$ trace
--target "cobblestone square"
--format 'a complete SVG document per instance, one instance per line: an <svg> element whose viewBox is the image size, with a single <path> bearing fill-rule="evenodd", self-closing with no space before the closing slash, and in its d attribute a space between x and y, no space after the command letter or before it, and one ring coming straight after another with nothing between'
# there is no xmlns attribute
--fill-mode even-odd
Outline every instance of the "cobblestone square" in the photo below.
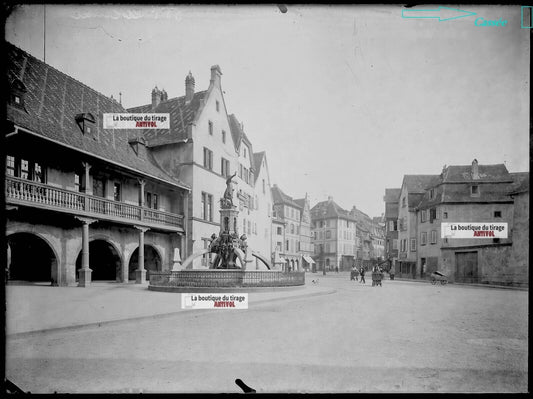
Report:
<svg viewBox="0 0 533 399"><path fill-rule="evenodd" d="M280 392L528 392L528 291L448 284L444 286L418 282L384 280L382 288L350 281L347 274L329 275L307 274L308 289L313 289L312 279L318 279L318 285L336 291L326 295L308 295L251 304L248 310L185 311L164 317L125 321L114 324L37 334L7 339L6 376L24 390L34 392L242 392L234 382L238 377L259 393ZM169 293L167 300L178 300L177 295ZM144 292L138 291L140 301Z"/></svg>

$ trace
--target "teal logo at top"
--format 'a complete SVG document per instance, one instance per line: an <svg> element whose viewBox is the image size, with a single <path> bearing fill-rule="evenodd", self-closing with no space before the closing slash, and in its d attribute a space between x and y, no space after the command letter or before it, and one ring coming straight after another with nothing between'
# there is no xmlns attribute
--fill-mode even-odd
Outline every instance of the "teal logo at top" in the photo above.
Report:
<svg viewBox="0 0 533 399"><path fill-rule="evenodd" d="M476 15L476 13L443 6L439 6L438 8L434 9L416 9L410 10L402 9L402 18L422 18L426 19L430 18L437 19L440 21L454 20L455 19Z"/></svg>

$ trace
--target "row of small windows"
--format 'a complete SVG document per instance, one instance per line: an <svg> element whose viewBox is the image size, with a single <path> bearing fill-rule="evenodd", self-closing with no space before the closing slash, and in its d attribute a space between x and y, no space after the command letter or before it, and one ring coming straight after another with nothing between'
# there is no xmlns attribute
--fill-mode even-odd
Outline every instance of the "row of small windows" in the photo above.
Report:
<svg viewBox="0 0 533 399"><path fill-rule="evenodd" d="M343 230L345 231L342 231L341 238L345 240L351 241L355 239L355 235L352 234L352 232ZM320 240L324 239L324 235L323 231L314 231L312 237L316 240ZM326 230L325 235L325 239L329 239L332 238L332 234L331 230Z"/></svg>
<svg viewBox="0 0 533 399"><path fill-rule="evenodd" d="M474 185L470 186L470 195L473 197L479 197L480 195L480 189L479 185ZM435 199L435 189L433 188L429 190L429 200L431 200ZM402 206L403 207L407 206L406 205L406 197L401 198Z"/></svg>
<svg viewBox="0 0 533 399"><path fill-rule="evenodd" d="M40 183L45 183L46 177L44 171L44 169L41 164L35 161L25 159L18 157L8 155L6 158L6 174L15 177Z"/></svg>
<svg viewBox="0 0 533 399"><path fill-rule="evenodd" d="M428 241L427 242L428 236L428 232L422 232L420 238L420 245L423 246L427 245ZM430 233L430 244L437 244L437 231L433 229ZM403 239L401 240L400 241L400 252L407 252L407 239ZM412 238L409 240L410 246L410 250L411 252L415 252L417 243L416 242L416 238Z"/></svg>
<svg viewBox="0 0 533 399"><path fill-rule="evenodd" d="M300 235L300 226L295 225L291 223L289 231L290 231L290 234L293 234ZM283 233L282 227L277 227L277 235L282 235Z"/></svg>
<svg viewBox="0 0 533 399"><path fill-rule="evenodd" d="M30 180L39 183L46 183L46 177L45 168L38 162L9 155L6 158L6 175L20 178L26 180ZM93 195L104 198L106 195L106 181L100 177L93 176ZM144 205L149 208L158 209L158 194L150 192L145 192ZM82 175L78 173L73 173L74 186L75 192L82 192L86 189L82 182ZM118 201L122 201L122 185L118 182L113 182L113 200Z"/></svg>
<svg viewBox="0 0 533 399"><path fill-rule="evenodd" d="M434 220L439 220L439 210L436 208L431 208L429 209L425 209L420 211L420 222L424 223L428 220L428 216L431 223ZM493 218L502 218L502 212L500 211L493 211ZM442 219L448 219L448 212L443 210L442 215ZM391 223L394 223L391 221L389 221L389 231L394 231L397 229L393 229Z"/></svg>
<svg viewBox="0 0 533 399"><path fill-rule="evenodd" d="M321 227L319 228L328 227L335 227L335 220L326 219L325 220L319 221L313 221L312 224L312 228L314 228ZM338 227L341 228L345 227L346 228L351 229L355 227L357 227L356 226L355 222L350 222L352 221L342 219L338 219ZM299 218L299 213L298 216Z"/></svg>

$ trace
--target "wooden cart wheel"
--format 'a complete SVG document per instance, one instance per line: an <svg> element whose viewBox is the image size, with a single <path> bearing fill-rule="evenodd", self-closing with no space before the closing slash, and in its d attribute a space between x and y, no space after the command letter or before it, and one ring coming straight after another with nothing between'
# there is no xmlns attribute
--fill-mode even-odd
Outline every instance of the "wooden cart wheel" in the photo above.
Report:
<svg viewBox="0 0 533 399"><path fill-rule="evenodd" d="M442 280L441 283L441 285L443 285L447 284L447 280Z"/></svg>
<svg viewBox="0 0 533 399"><path fill-rule="evenodd" d="M434 278L432 281L431 279L431 284L434 285L436 284L436 280Z"/></svg>

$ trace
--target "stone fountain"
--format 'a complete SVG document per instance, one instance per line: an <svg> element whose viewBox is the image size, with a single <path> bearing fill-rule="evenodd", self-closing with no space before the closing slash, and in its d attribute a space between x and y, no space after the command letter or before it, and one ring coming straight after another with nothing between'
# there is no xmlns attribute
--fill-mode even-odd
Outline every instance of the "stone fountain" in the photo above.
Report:
<svg viewBox="0 0 533 399"><path fill-rule="evenodd" d="M270 261L263 256L253 251L248 247L246 234L238 235L238 216L239 212L233 202L233 195L234 191L232 179L235 177L236 173L226 179L226 189L223 196L220 200L220 228L218 236L214 233L211 235L209 247L190 256L181 264L175 257L172 271L151 272L149 289L163 291L190 292L192 287L196 291L210 291L224 289L230 289L234 291L256 287L276 287L301 286L305 284L305 272L284 272L277 270L271 270ZM193 260L208 253L216 254L209 269L193 269ZM253 262L252 257L259 259L266 266L267 270L246 270L247 263Z"/></svg>

